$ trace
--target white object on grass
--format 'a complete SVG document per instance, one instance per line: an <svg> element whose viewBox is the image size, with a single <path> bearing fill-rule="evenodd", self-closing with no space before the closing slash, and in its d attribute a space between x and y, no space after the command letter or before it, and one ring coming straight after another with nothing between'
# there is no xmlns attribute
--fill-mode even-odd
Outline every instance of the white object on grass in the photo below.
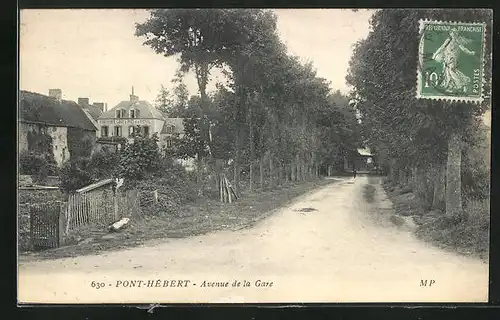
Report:
<svg viewBox="0 0 500 320"><path fill-rule="evenodd" d="M116 222L112 225L111 225L110 229L114 231L116 231L122 228L126 225L127 225L130 220L129 218L122 218L120 221Z"/></svg>

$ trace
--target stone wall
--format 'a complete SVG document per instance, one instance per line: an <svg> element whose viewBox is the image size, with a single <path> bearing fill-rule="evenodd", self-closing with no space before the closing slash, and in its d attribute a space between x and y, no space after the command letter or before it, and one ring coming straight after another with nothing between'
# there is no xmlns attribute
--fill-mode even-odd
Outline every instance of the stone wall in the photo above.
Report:
<svg viewBox="0 0 500 320"><path fill-rule="evenodd" d="M52 201L63 201L63 195L59 189L43 190L30 189L30 190L19 188L18 191L19 198L18 217L18 245L20 251L28 251L32 249L30 241L30 206L37 203L42 203Z"/></svg>
<svg viewBox="0 0 500 320"><path fill-rule="evenodd" d="M28 142L28 133L39 134L48 134L52 139L52 151L56 162L59 167L70 157L67 140L67 127L53 127L40 124L29 123L19 122L19 137L18 135L19 152L27 151L31 151L31 147Z"/></svg>
<svg viewBox="0 0 500 320"><path fill-rule="evenodd" d="M54 157L58 166L60 168L65 161L69 160L70 156L68 145L67 136L67 127L49 127L48 134L52 137L53 145L52 143Z"/></svg>

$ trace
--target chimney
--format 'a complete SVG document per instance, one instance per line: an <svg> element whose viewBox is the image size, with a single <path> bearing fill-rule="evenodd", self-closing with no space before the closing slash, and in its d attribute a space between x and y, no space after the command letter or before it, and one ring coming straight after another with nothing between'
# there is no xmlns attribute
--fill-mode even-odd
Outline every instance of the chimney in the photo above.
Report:
<svg viewBox="0 0 500 320"><path fill-rule="evenodd" d="M139 97L135 95L134 94L134 88L132 85L132 94L130 96L130 101L133 102L137 102L139 99Z"/></svg>
<svg viewBox="0 0 500 320"><path fill-rule="evenodd" d="M49 89L49 96L57 100L57 101L61 101L62 97L62 90L60 89Z"/></svg>
<svg viewBox="0 0 500 320"><path fill-rule="evenodd" d="M104 108L104 103L100 102L94 102L94 104L93 105L97 107L103 112L105 111Z"/></svg>
<svg viewBox="0 0 500 320"><path fill-rule="evenodd" d="M82 106L81 107L89 105L89 98L78 98L78 105Z"/></svg>

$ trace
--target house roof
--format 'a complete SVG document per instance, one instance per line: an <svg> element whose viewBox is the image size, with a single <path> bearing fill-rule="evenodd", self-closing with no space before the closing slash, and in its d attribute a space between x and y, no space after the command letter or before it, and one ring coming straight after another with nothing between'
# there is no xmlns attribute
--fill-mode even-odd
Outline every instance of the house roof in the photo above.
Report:
<svg viewBox="0 0 500 320"><path fill-rule="evenodd" d="M362 156L372 156L371 152L369 148L360 148L362 149L357 149L358 153Z"/></svg>
<svg viewBox="0 0 500 320"><path fill-rule="evenodd" d="M82 107L86 110L87 110L94 120L97 120L103 112L99 107L93 105L87 104Z"/></svg>
<svg viewBox="0 0 500 320"><path fill-rule="evenodd" d="M97 129L92 122L78 104L72 101L65 100L57 101L53 98L37 93L26 91L20 91L19 116L20 121L41 123L52 126L80 128L86 130L95 131Z"/></svg>
<svg viewBox="0 0 500 320"><path fill-rule="evenodd" d="M128 113L130 109L135 109L139 110L139 118L148 118L159 119L163 120L164 118L160 111L158 110L148 102L143 100L139 100L137 101L123 101L111 109L103 113L99 117L99 119L104 119L115 118L116 115L115 111L119 109L124 109Z"/></svg>
<svg viewBox="0 0 500 320"><path fill-rule="evenodd" d="M173 133L177 133L180 134L184 132L184 129L183 118L166 118L164 119L165 121L163 127L160 133L161 134L166 134L168 133L167 130L168 127L173 126L174 128Z"/></svg>

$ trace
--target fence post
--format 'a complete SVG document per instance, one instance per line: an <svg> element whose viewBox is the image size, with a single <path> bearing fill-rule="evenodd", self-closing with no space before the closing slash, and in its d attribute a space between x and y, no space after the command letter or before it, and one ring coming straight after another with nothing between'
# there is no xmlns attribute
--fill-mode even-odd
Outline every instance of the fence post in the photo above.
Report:
<svg viewBox="0 0 500 320"><path fill-rule="evenodd" d="M59 224L58 229L59 227L58 236L58 246L61 246L65 244L67 233L67 221L68 223L67 217L68 203L64 202L60 202L59 219Z"/></svg>
<svg viewBox="0 0 500 320"><path fill-rule="evenodd" d="M116 190L113 195L114 214L114 221L117 221L118 219L118 208L119 210L118 201L118 191Z"/></svg>

